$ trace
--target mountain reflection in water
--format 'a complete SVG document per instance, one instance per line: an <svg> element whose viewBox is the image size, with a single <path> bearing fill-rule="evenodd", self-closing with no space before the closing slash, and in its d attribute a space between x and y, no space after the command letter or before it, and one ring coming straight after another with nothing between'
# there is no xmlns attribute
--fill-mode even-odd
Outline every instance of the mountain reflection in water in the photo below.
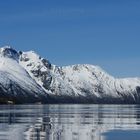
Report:
<svg viewBox="0 0 140 140"><path fill-rule="evenodd" d="M140 130L140 106L134 105L71 105L73 104L67 105L64 104L60 105L0 105L0 139L5 140L105 140L108 136L104 135L112 131L117 130L121 131L125 130L131 130L135 131Z"/></svg>

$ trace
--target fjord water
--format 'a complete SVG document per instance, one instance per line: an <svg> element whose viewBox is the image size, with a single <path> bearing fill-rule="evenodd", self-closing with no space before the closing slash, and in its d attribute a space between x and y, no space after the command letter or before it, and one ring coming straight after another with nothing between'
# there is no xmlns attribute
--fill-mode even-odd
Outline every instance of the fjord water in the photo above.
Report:
<svg viewBox="0 0 140 140"><path fill-rule="evenodd" d="M136 105L86 105L79 104L75 105L69 104L70 105L63 104L59 105L54 105L0 105L0 140L107 140L136 139L134 140L140 139L140 106Z"/></svg>

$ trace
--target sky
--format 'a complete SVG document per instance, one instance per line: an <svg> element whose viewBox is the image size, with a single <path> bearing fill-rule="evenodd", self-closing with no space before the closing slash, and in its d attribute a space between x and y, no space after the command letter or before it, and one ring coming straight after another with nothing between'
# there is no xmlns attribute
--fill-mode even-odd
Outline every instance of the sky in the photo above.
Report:
<svg viewBox="0 0 140 140"><path fill-rule="evenodd" d="M0 0L0 46L9 45L17 50L27 51L32 49L42 56L48 59L52 63L61 66L76 64L89 64L98 65L110 74L116 77L135 77L140 76L140 0Z"/></svg>

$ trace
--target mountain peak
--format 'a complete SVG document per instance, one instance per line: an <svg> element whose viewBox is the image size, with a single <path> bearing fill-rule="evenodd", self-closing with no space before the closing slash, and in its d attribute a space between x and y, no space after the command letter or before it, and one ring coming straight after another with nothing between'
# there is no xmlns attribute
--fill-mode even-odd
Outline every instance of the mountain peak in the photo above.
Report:
<svg viewBox="0 0 140 140"><path fill-rule="evenodd" d="M0 48L1 53L2 52L6 50L15 50L16 52L16 50L12 48L13 47L6 45L8 46L4 46Z"/></svg>
<svg viewBox="0 0 140 140"><path fill-rule="evenodd" d="M5 46L1 48L0 49L0 55L1 57L5 57L12 58L17 60L19 57L19 55L17 51L10 46Z"/></svg>

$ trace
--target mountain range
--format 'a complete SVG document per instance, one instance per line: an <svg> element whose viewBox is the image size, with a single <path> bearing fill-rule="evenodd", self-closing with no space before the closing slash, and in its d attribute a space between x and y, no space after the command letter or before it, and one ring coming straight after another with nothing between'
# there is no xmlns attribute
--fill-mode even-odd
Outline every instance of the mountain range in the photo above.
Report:
<svg viewBox="0 0 140 140"><path fill-rule="evenodd" d="M86 64L80 64L68 66L59 67L50 63L47 59L43 58L33 51L24 52L20 51L16 51L16 50L8 46L0 48L0 103L61 103L90 103L121 104L129 104L133 103L138 104L140 103L140 78L115 78L107 73L101 68L97 66Z"/></svg>

